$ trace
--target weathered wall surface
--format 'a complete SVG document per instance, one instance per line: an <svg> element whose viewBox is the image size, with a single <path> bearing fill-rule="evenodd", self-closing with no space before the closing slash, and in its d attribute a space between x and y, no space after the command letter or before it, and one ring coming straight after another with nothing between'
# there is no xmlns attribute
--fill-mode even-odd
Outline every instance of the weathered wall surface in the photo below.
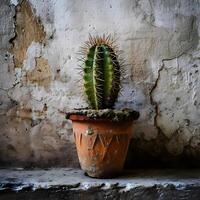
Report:
<svg viewBox="0 0 200 200"><path fill-rule="evenodd" d="M77 70L77 53L81 44L88 38L89 33L93 35L105 33L111 33L118 39L117 43L124 52L125 61L130 64L126 67L126 76L122 83L123 89L115 108L129 107L140 111L141 117L135 124L135 130L128 157L128 165L137 165L149 161L162 161L166 165L173 165L188 157L193 165L200 165L200 47L199 43L200 27L200 2L196 0L172 0L168 1L162 0L113 0L109 1L71 0L50 0L42 1L32 0L26 1L2 0L0 7L0 102L0 155L1 163L28 166L49 166L53 165L72 166L78 166L70 123L64 119L64 112L70 109L83 107L87 106L79 83L80 76Z"/></svg>

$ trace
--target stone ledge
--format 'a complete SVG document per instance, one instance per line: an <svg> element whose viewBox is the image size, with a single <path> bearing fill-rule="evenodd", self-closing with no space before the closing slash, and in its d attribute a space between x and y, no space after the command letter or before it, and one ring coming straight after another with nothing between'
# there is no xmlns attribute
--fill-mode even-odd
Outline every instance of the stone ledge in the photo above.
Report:
<svg viewBox="0 0 200 200"><path fill-rule="evenodd" d="M68 168L56 168L44 170L26 170L18 168L19 169L0 169L0 199L3 200L21 199L19 200L28 199L71 199L93 199L149 199L199 199L200 195L200 170L196 169L186 170L177 170L173 169L165 170L141 170L125 171L123 175L113 179L96 179L85 176L81 170Z"/></svg>

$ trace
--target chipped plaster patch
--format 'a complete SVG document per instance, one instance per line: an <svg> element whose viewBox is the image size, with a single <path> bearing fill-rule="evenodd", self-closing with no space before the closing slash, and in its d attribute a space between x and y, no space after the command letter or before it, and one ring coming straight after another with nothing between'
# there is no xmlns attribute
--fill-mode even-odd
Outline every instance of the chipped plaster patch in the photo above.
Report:
<svg viewBox="0 0 200 200"><path fill-rule="evenodd" d="M32 84L36 83L40 86L42 86L46 87L50 84L52 76L51 69L48 63L48 60L47 60L43 58L39 57L40 58L35 58L36 64L35 68L31 71L28 71L27 74L27 83L31 83Z"/></svg>
<svg viewBox="0 0 200 200"><path fill-rule="evenodd" d="M28 1L27 0L23 0L16 8L16 21L15 25L16 37L12 42L13 42L13 47L12 52L14 55L14 59L15 67L21 67L23 66L23 62L26 57L26 52L28 48L32 41L38 42L42 42L45 38L45 34L43 26L41 23L39 18L35 16L35 15Z"/></svg>

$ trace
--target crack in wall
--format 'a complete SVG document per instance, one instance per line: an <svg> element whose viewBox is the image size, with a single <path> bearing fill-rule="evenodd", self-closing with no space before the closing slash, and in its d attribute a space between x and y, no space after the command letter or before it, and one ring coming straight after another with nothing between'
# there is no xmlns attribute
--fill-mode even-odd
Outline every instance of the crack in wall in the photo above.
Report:
<svg viewBox="0 0 200 200"><path fill-rule="evenodd" d="M188 52L188 51L192 49L193 48L189 48L189 49L183 52L177 56L170 58L168 58L162 59L161 64L162 62L160 69L158 71L158 75L154 85L151 90L149 94L150 96L150 100L151 104L155 107L154 125L158 130L159 132L161 131L162 133L162 131L157 122L157 119L159 115L159 107L158 103L154 100L153 94L158 85L161 75L161 72L165 69L165 65L164 62L167 61L168 61L180 58L182 56Z"/></svg>
<svg viewBox="0 0 200 200"><path fill-rule="evenodd" d="M150 92L150 101L152 105L153 105L155 109L154 124L154 125L158 130L160 133L160 129L157 123L157 117L159 113L158 110L158 105L156 101L154 101L153 94L153 93L157 86L160 79L160 76L161 72L164 68L164 63L162 59L162 64L160 69L158 71L158 76L153 87L152 88Z"/></svg>

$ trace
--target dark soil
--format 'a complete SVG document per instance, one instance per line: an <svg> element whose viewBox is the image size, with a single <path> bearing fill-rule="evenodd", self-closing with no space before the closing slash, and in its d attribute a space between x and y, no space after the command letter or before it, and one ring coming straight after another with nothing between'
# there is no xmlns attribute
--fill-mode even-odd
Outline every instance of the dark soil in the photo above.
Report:
<svg viewBox="0 0 200 200"><path fill-rule="evenodd" d="M135 111L131 109L124 109L120 110L106 109L97 110L87 109L76 109L78 110L73 110L66 113L66 119L70 119L70 116L73 115L80 115L85 116L89 119L105 119L113 121L128 121L137 120L139 117L139 112Z"/></svg>

